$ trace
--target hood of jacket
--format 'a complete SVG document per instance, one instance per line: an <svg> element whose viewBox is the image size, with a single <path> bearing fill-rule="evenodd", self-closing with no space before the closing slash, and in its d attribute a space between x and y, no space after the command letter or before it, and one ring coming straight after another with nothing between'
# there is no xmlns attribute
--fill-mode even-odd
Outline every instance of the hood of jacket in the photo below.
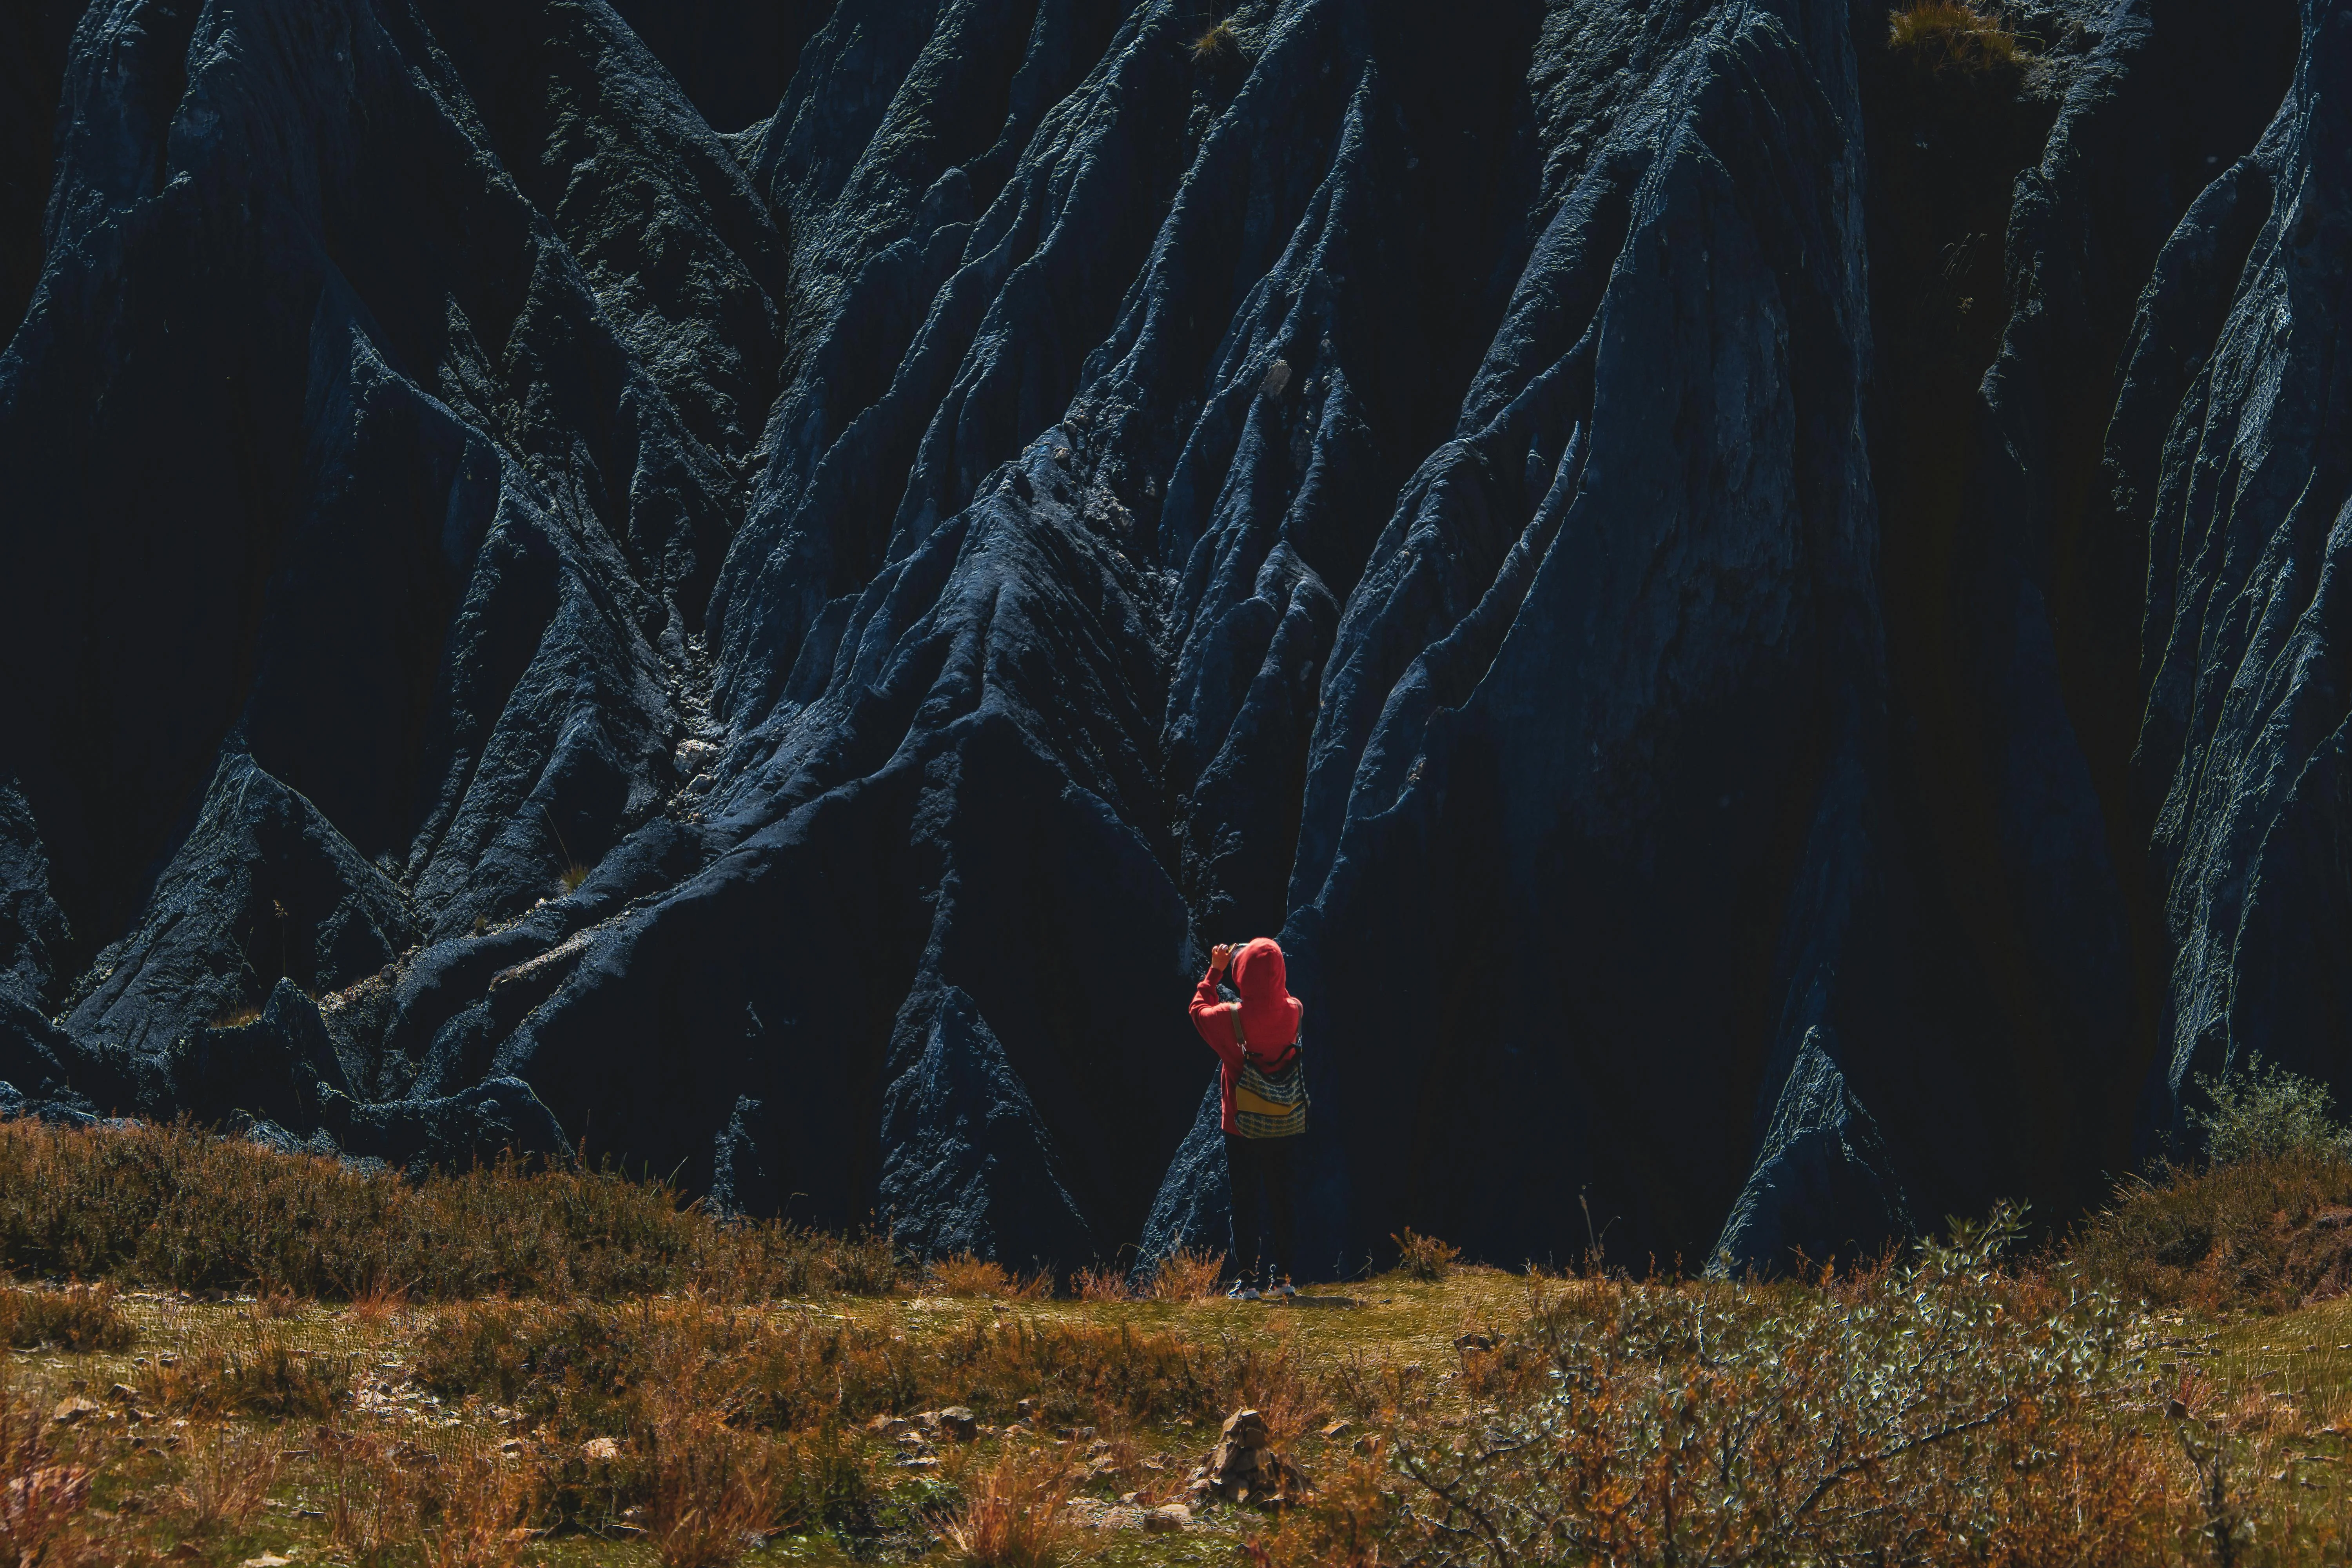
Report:
<svg viewBox="0 0 2352 1568"><path fill-rule="evenodd" d="M1254 1054L1271 1056L1296 1040L1304 1006L1286 991L1286 973L1283 952L1274 939L1259 938L1245 943L1233 960L1233 984L1241 996L1240 1010L1247 1042Z"/></svg>

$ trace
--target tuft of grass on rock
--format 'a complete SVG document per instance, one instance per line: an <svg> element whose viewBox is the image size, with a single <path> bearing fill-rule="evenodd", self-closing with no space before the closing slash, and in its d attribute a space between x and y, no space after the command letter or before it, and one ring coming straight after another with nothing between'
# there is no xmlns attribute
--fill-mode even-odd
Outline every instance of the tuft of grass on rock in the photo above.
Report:
<svg viewBox="0 0 2352 1568"><path fill-rule="evenodd" d="M1998 16L1963 0L1916 0L1889 13L1888 48L1933 74L2012 79L2021 77L2031 58L2018 38Z"/></svg>
<svg viewBox="0 0 2352 1568"><path fill-rule="evenodd" d="M1192 40L1189 47L1190 57L1194 65L1217 67L1228 66L1239 61L1243 54L1241 37L1229 19L1218 21Z"/></svg>

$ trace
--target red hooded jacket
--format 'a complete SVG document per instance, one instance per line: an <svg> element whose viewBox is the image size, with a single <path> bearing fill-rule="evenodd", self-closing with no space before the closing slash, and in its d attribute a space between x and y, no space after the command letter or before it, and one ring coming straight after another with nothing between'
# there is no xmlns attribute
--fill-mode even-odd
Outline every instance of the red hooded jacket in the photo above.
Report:
<svg viewBox="0 0 2352 1568"><path fill-rule="evenodd" d="M1221 1060L1222 1126L1227 1134L1235 1131L1235 1089L1243 1065L1244 1048L1234 1041L1231 1019L1238 1005L1249 1057L1261 1068L1272 1066L1286 1053L1297 1039L1304 1005L1287 993L1284 955L1275 940L1259 937L1244 944L1232 959L1234 984L1243 998L1238 1005L1223 1003L1218 996L1217 972L1213 969L1198 984L1189 1011L1198 1031Z"/></svg>

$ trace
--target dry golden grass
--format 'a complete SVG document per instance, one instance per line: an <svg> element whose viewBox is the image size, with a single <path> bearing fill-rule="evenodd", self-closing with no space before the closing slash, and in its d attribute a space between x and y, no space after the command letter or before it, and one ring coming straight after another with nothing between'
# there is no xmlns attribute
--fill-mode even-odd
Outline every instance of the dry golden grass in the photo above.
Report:
<svg viewBox="0 0 2352 1568"><path fill-rule="evenodd" d="M1238 59L1242 52L1240 37L1229 20L1220 20L1194 38L1188 48L1192 60L1197 65L1217 65L1229 63Z"/></svg>
<svg viewBox="0 0 2352 1568"><path fill-rule="evenodd" d="M981 1258L967 1250L933 1262L928 1270L929 1288L940 1295L1013 1300L1038 1298L1052 1295L1053 1279L1051 1274L1042 1270L1027 1276L1013 1274L993 1260Z"/></svg>
<svg viewBox="0 0 2352 1568"><path fill-rule="evenodd" d="M655 1426L648 1436L648 1466L651 1475L647 1523L665 1568L721 1568L761 1543L779 1523L781 1479L776 1452L768 1445L735 1433L707 1414L679 1414Z"/></svg>
<svg viewBox="0 0 2352 1568"><path fill-rule="evenodd" d="M1442 1280L1451 1273L1460 1256L1460 1249L1433 1237L1419 1235L1409 1226L1391 1237L1399 1250L1398 1271L1412 1279L1429 1281Z"/></svg>
<svg viewBox="0 0 2352 1568"><path fill-rule="evenodd" d="M955 1559L982 1568L1054 1568L1078 1556L1086 1537L1065 1512L1076 1483L1068 1465L1053 1450L1015 1447L966 1485L963 1506L938 1521L939 1534Z"/></svg>
<svg viewBox="0 0 2352 1568"><path fill-rule="evenodd" d="M1126 1276L1114 1267L1099 1266L1082 1269L1073 1276L1071 1282L1072 1294L1080 1300L1099 1302L1134 1300L1135 1293Z"/></svg>
<svg viewBox="0 0 2352 1568"><path fill-rule="evenodd" d="M1150 1300L1165 1302L1201 1303L1216 1298L1226 1254L1222 1251L1212 1254L1204 1250L1179 1249L1160 1259L1143 1293Z"/></svg>
<svg viewBox="0 0 2352 1568"><path fill-rule="evenodd" d="M210 1419L238 1415L281 1419L328 1420L351 1399L353 1367L350 1356L327 1352L315 1354L296 1345L282 1333L272 1330L247 1334L234 1342L212 1343L169 1359L160 1358L136 1373L135 1387L142 1408Z"/></svg>
<svg viewBox="0 0 2352 1568"><path fill-rule="evenodd" d="M0 1342L18 1349L54 1347L68 1352L114 1351L128 1348L137 1338L137 1328L115 1308L115 1291L107 1287L71 1287L61 1290L0 1288Z"/></svg>
<svg viewBox="0 0 2352 1568"><path fill-rule="evenodd" d="M1259 1404L1281 1429L1303 1430L1321 1405L1293 1337L1223 1334L1211 1338L1066 1315L1003 1314L920 1326L741 1310L713 1299L607 1306L488 1300L441 1309L419 1332L412 1353L418 1380L444 1400L486 1399L520 1411L562 1444L653 1426L677 1403L722 1415L732 1426L776 1433L814 1434L856 1426L873 1417L966 1403L985 1421L1010 1421L1024 1401L1049 1426L1102 1426L1114 1417L1146 1425L1218 1418L1239 1404ZM808 1449L806 1464L822 1468L822 1445Z"/></svg>
<svg viewBox="0 0 2352 1568"><path fill-rule="evenodd" d="M584 1294L401 1303L396 1289L365 1289L351 1310L267 1318L248 1304L121 1294L110 1308L140 1331L131 1350L58 1350L13 1359L0 1387L0 1563L142 1563L191 1541L203 1568L227 1568L263 1551L352 1565L727 1562L783 1528L795 1562L902 1560L931 1548L975 1562L1040 1563L1098 1549L1127 1568L1234 1553L1276 1563L1438 1564L1564 1560L2176 1564L2343 1562L2352 1519L2352 1296L2221 1321L2191 1303L2150 1311L2096 1288L2089 1259L2127 1258L2223 1207L2263 1237L2268 1194L2336 1191L2326 1170L2282 1167L2153 1186L2080 1258L2019 1267L1987 1232L1843 1274L1774 1283L1526 1278L1459 1265L1437 1281L1388 1274L1343 1309L1194 1301L1192 1294L1020 1300L920 1295L785 1303L720 1287L600 1300ZM1147 1506L1180 1495L1227 1414L1255 1407L1315 1489L1281 1516L1222 1504L1181 1536L1077 1528L1070 1503L1099 1523L1120 1495ZM908 1441L869 1418L968 1405L983 1427L975 1442ZM46 1419L59 1397L131 1384L70 1424Z"/></svg>
<svg viewBox="0 0 2352 1568"><path fill-rule="evenodd" d="M42 1411L0 1382L0 1563L73 1568L107 1560L106 1544L86 1530L92 1479L89 1468L58 1454L45 1430Z"/></svg>
<svg viewBox="0 0 2352 1568"><path fill-rule="evenodd" d="M2029 59L2017 37L1996 16L1961 0L1916 0L1889 13L1888 47L1932 72L1981 77L2016 75Z"/></svg>
<svg viewBox="0 0 2352 1568"><path fill-rule="evenodd" d="M407 1288L379 1279L371 1283L352 1297L345 1310L347 1316L356 1323L370 1326L380 1326L396 1319L407 1310L409 1300Z"/></svg>
<svg viewBox="0 0 2352 1568"><path fill-rule="evenodd" d="M425 1568L514 1568L530 1542L532 1533L525 1522L533 1509L534 1491L530 1476L478 1454L457 1468L440 1499L439 1517L418 1542Z"/></svg>
<svg viewBox="0 0 2352 1568"><path fill-rule="evenodd" d="M2205 1169L2173 1167L2121 1184L2108 1207L2085 1222L2071 1250L2074 1267L2160 1306L2182 1306L2213 1317L2251 1310L2273 1314L2352 1291L2352 1161L2329 1149L2294 1149L2276 1154Z"/></svg>
<svg viewBox="0 0 2352 1568"><path fill-rule="evenodd" d="M663 1183L629 1180L614 1170L554 1169L517 1159L411 1183L395 1173L363 1174L330 1159L280 1153L188 1126L69 1129L20 1120L0 1123L0 1266L25 1272L207 1289L255 1289L302 1299L348 1300L395 1288L427 1300L452 1300L503 1292L611 1298L701 1287L756 1297L888 1291L898 1282L898 1261L887 1234L834 1237L781 1223L719 1224Z"/></svg>
<svg viewBox="0 0 2352 1568"><path fill-rule="evenodd" d="M278 1443L272 1437L241 1430L215 1419L191 1426L181 1448L184 1469L173 1490L173 1523L192 1536L203 1538L244 1529L261 1510L277 1478Z"/></svg>
<svg viewBox="0 0 2352 1568"><path fill-rule="evenodd" d="M253 1310L255 1316L266 1320L281 1320L299 1317L306 1303L290 1289L279 1288L261 1291L255 1300Z"/></svg>

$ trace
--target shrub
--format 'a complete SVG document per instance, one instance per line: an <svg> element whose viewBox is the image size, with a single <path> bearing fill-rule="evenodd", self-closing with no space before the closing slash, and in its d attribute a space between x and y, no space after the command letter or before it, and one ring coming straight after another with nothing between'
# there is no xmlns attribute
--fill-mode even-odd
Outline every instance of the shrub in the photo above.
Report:
<svg viewBox="0 0 2352 1568"><path fill-rule="evenodd" d="M874 1529L878 1499L859 1438L830 1418L811 1429L787 1435L777 1446L776 1523L782 1527L811 1525L838 1531L870 1531Z"/></svg>
<svg viewBox="0 0 2352 1568"><path fill-rule="evenodd" d="M838 1237L784 1226L775 1226L770 1233L777 1239L773 1249L782 1261L777 1273L781 1293L803 1296L826 1291L862 1296L883 1296L897 1290L906 1271L891 1234L868 1228Z"/></svg>
<svg viewBox="0 0 2352 1568"><path fill-rule="evenodd" d="M2241 1074L2200 1075L2195 1081L2212 1104L2210 1111L2191 1110L2188 1121L2204 1135L2207 1158L2215 1165L2229 1165L2294 1152L2343 1152L2352 1148L2352 1134L2332 1115L2332 1096L2324 1084L2273 1065L2266 1066L2255 1051Z"/></svg>
<svg viewBox="0 0 2352 1568"><path fill-rule="evenodd" d="M138 1327L116 1310L113 1290L102 1287L75 1287L61 1290L0 1288L0 1341L18 1350L52 1347L72 1352L124 1350L138 1340Z"/></svg>
<svg viewBox="0 0 2352 1568"><path fill-rule="evenodd" d="M1423 1236L1407 1227L1391 1237L1399 1248L1399 1271L1412 1279L1427 1281L1441 1281L1450 1274L1459 1256L1459 1249L1433 1237Z"/></svg>
<svg viewBox="0 0 2352 1568"><path fill-rule="evenodd" d="M2073 1247L2072 1266L2084 1275L2160 1306L2189 1306L2214 1316L2244 1311L2276 1312L2352 1291L2352 1162L2332 1149L2306 1149L2204 1168L2175 1167L2122 1184L2109 1206L2085 1222Z"/></svg>
<svg viewBox="0 0 2352 1568"><path fill-rule="evenodd" d="M1544 1332L1554 1372L1549 1393L1506 1405L1465 1432L1407 1430L1397 1438L1392 1464L1410 1492L1383 1563L1673 1562L1703 1543L1706 1561L1837 1562L2126 1563L2162 1557L2175 1523L2160 1509L2165 1451L2110 1392L2123 1367L2132 1319L2111 1294L2058 1289L2004 1272L2000 1256L2019 1231L2013 1216L1998 1213L1990 1225L1963 1227L1904 1267L1880 1267L1827 1289L1776 1294L1766 1310L1746 1289L1616 1287L1598 1317L1554 1316Z"/></svg>
<svg viewBox="0 0 2352 1568"><path fill-rule="evenodd" d="M1987 78L2012 78L2021 74L2028 58L2017 37L1998 19L1963 0L1916 0L1889 14L1888 48L1934 74Z"/></svg>

